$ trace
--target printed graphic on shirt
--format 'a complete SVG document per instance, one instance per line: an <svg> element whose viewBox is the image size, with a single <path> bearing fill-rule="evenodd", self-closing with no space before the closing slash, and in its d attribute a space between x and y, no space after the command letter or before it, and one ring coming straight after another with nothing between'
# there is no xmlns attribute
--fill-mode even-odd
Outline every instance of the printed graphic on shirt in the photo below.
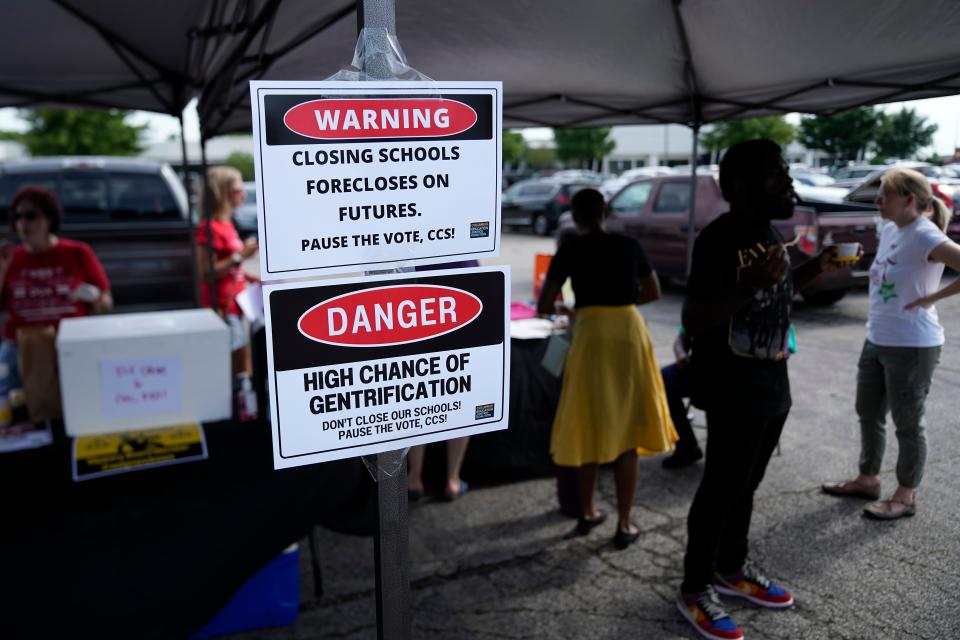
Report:
<svg viewBox="0 0 960 640"><path fill-rule="evenodd" d="M895 283L888 279L888 273L889 269L897 264L897 261L893 259L892 254L897 248L897 243L890 244L890 252L882 256L878 255L870 269L870 275L871 285L877 287L876 292L881 298L884 304L890 303L889 301L898 297L895 288Z"/></svg>
<svg viewBox="0 0 960 640"><path fill-rule="evenodd" d="M75 284L76 276L60 265L37 268L25 268L10 279L9 286L11 293L10 308L28 323L37 323L54 320L67 315L81 314L82 310L81 303L70 299L70 291Z"/></svg>
<svg viewBox="0 0 960 640"><path fill-rule="evenodd" d="M733 316L730 322L729 345L733 353L738 356L769 360L779 360L785 358L789 323L790 302L792 297L792 280L789 271L780 282L770 288L759 290L746 306ZM768 247L757 241L755 244L738 250L738 262L737 281L740 282L741 272L766 254Z"/></svg>
<svg viewBox="0 0 960 640"><path fill-rule="evenodd" d="M883 282L878 289L878 295L880 295L884 303L888 303L890 300L898 297L895 291L895 284L892 282Z"/></svg>

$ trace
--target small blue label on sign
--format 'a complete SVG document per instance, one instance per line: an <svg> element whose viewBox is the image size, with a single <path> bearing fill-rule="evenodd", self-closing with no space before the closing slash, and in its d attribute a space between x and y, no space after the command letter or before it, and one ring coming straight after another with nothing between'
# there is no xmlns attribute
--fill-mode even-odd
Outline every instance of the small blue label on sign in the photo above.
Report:
<svg viewBox="0 0 960 640"><path fill-rule="evenodd" d="M484 238L489 237L489 232L490 222L475 222L470 224L470 238Z"/></svg>
<svg viewBox="0 0 960 640"><path fill-rule="evenodd" d="M475 408L475 419L485 419L494 417L495 404L491 403L489 404L477 405Z"/></svg>

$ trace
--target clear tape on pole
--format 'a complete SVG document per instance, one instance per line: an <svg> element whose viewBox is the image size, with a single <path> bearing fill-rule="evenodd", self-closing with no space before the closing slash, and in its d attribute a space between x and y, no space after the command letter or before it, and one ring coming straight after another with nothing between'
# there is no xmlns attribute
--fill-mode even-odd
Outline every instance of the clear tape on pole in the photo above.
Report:
<svg viewBox="0 0 960 640"><path fill-rule="evenodd" d="M368 81L387 80L420 81L432 84L432 79L408 65L405 55L396 36L383 27L365 27L360 32L351 64L326 79L328 81ZM405 463L409 447L386 453L395 455L367 455L360 458L375 481L381 476L394 477ZM412 272L414 267L402 266L384 270L366 271L363 275L375 275ZM441 97L441 92L434 90L427 84L423 95L431 97Z"/></svg>
<svg viewBox="0 0 960 640"><path fill-rule="evenodd" d="M407 61L396 35L389 33L384 27L365 27L360 32L351 65L338 71L326 80L331 81L349 81L394 80L434 82L432 79L408 65Z"/></svg>

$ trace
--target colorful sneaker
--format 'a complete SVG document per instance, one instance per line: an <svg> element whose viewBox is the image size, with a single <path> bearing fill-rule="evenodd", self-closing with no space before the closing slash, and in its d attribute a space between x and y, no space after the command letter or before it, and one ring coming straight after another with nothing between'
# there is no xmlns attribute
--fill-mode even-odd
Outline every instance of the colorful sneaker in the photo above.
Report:
<svg viewBox="0 0 960 640"><path fill-rule="evenodd" d="M705 591L696 594L686 595L681 594L678 598L676 606L680 613L694 628L702 636L711 640L742 640L744 636L740 628L730 617L726 612L720 602L713 586L708 586Z"/></svg>
<svg viewBox="0 0 960 640"><path fill-rule="evenodd" d="M792 606L794 602L793 596L787 591L774 583L760 572L751 562L747 561L740 573L730 576L722 576L716 573L714 583L717 591L721 594L743 598L757 605L768 608L780 609Z"/></svg>

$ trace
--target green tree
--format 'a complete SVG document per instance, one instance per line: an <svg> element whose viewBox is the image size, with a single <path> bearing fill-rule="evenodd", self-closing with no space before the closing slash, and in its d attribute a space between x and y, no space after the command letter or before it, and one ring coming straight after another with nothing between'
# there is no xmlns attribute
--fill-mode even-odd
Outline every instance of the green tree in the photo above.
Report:
<svg viewBox="0 0 960 640"><path fill-rule="evenodd" d="M518 132L503 130L503 163L510 165L516 165L524 159L527 149L525 141L522 135Z"/></svg>
<svg viewBox="0 0 960 640"><path fill-rule="evenodd" d="M591 128L561 129L555 128L553 131L557 158L563 162L575 162L582 166L594 166L615 148L615 142L609 138L611 128Z"/></svg>
<svg viewBox="0 0 960 640"><path fill-rule="evenodd" d="M548 147L528 147L525 156L526 161L529 166L536 169L546 169L555 167L557 160L556 150Z"/></svg>
<svg viewBox="0 0 960 640"><path fill-rule="evenodd" d="M224 164L235 168L241 172L244 181L250 181L254 180L255 172L254 163L254 159L251 154L242 152L232 152L225 161Z"/></svg>
<svg viewBox="0 0 960 640"><path fill-rule="evenodd" d="M129 112L113 110L39 109L21 110L20 115L30 126L21 138L31 156L56 155L135 155L142 150L140 141L145 125L135 126L125 122Z"/></svg>
<svg viewBox="0 0 960 640"><path fill-rule="evenodd" d="M886 157L904 159L910 157L920 149L930 145L938 128L936 124L927 124L927 118L918 115L914 109L903 108L898 113L890 114L880 114L879 126L876 135L876 143L878 154Z"/></svg>
<svg viewBox="0 0 960 640"><path fill-rule="evenodd" d="M802 118L799 127L799 141L809 149L822 150L833 158L835 162L844 162L850 160L856 160L864 156L868 148L875 142L881 116L874 107L862 107L828 116L813 116Z"/></svg>
<svg viewBox="0 0 960 640"><path fill-rule="evenodd" d="M783 116L764 116L726 121L718 123L708 132L701 137L702 144L713 154L728 148L736 143L757 138L765 138L784 146L796 139L796 129L785 120Z"/></svg>

